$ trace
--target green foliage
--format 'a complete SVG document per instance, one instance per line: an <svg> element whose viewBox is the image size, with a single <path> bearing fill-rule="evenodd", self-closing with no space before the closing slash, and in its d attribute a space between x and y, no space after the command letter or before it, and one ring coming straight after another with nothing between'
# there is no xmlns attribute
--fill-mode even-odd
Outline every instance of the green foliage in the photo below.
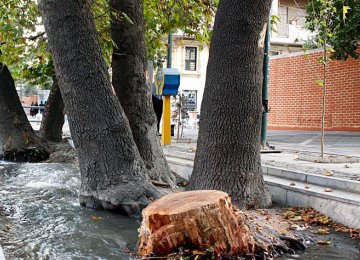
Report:
<svg viewBox="0 0 360 260"><path fill-rule="evenodd" d="M270 18L270 27L271 31L277 32L275 31L277 31L276 28L277 25L280 21L281 20L279 16L275 15L271 15Z"/></svg>
<svg viewBox="0 0 360 260"><path fill-rule="evenodd" d="M51 58L47 50L47 42L41 27L40 15L35 1L25 0L5 0L0 7L0 62L7 65L11 68L14 77L24 82L29 81L35 85L40 85L47 88L52 77L48 75L53 73L53 68Z"/></svg>
<svg viewBox="0 0 360 260"><path fill-rule="evenodd" d="M195 40L205 43L210 41L214 16L218 5L219 0L145 0L144 5L144 13L146 25L147 56L149 60L154 60L156 64L160 64L165 60L166 52L166 38L169 33L182 32L184 35L194 37Z"/></svg>
<svg viewBox="0 0 360 260"><path fill-rule="evenodd" d="M329 50L331 51L331 58L346 60L349 56L355 58L359 57L357 42L360 38L360 0L310 0L306 7L307 16L306 17L306 27L311 31L316 33L316 36L306 43L305 47L311 48L316 47L321 47L325 45L330 46Z"/></svg>
<svg viewBox="0 0 360 260"><path fill-rule="evenodd" d="M5 0L0 5L0 50L2 54L0 57L0 62L9 66L14 77L19 81L43 88L49 88L51 84L54 73L53 61L49 52L47 40L42 24L41 16L36 5L36 1L30 0ZM144 0L144 11L146 27L147 58L162 63L166 56L166 37L168 33L179 30L201 42L208 43L210 39L213 21L217 5L219 0ZM94 0L92 7L95 23L98 33L100 45L102 49L104 58L108 66L110 66L112 51L114 43L111 37L111 32L110 28L111 16L115 19L126 19L129 23L133 23L126 13L115 13L109 7L109 0Z"/></svg>

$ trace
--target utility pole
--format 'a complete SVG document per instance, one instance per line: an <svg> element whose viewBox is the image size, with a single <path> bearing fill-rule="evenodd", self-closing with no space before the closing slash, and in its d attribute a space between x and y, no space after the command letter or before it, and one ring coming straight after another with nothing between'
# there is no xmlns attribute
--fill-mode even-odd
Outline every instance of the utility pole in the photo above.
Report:
<svg viewBox="0 0 360 260"><path fill-rule="evenodd" d="M261 137L261 143L262 147L266 147L267 143L267 114L269 111L268 103L269 99L268 92L269 70L269 63L270 41L270 17L269 15L267 26L266 34L264 44L264 51L263 72L263 76L262 97L262 103L263 111L262 116Z"/></svg>
<svg viewBox="0 0 360 260"><path fill-rule="evenodd" d="M167 57L167 68L171 68L172 66L172 51L173 41L173 37L172 33L169 33L168 36L168 40Z"/></svg>
<svg viewBox="0 0 360 260"><path fill-rule="evenodd" d="M170 96L165 95L164 97L163 95L163 108L162 133L162 137L161 141L162 145L170 145L171 143L171 111ZM171 68L172 66L172 33L169 33L168 37L167 56L167 68Z"/></svg>

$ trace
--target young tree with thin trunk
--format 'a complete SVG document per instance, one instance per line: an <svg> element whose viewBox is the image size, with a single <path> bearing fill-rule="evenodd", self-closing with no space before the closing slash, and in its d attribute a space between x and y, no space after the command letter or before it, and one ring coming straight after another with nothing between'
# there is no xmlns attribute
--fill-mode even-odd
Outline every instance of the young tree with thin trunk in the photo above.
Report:
<svg viewBox="0 0 360 260"><path fill-rule="evenodd" d="M17 93L16 90L14 81L6 65L0 63L0 157L7 160L20 161L28 161L32 162L39 161L49 158L49 154L48 150L33 130L28 120Z"/></svg>
<svg viewBox="0 0 360 260"><path fill-rule="evenodd" d="M146 167L141 158L133 138L128 121L117 97L113 94L108 71L101 52L93 19L90 9L92 1L88 0L65 0L61 1L49 0L42 0L39 4L42 14L51 52L53 56L56 74L67 114L72 135L79 159L81 176L80 203L84 206L92 208L102 208L128 214L134 214L139 213L140 209L148 204L152 198L157 198L159 194L148 178Z"/></svg>
<svg viewBox="0 0 360 260"><path fill-rule="evenodd" d="M332 59L347 60L349 56L355 59L359 58L358 47L358 43L360 32L359 26L360 12L360 3L356 0L310 0L306 7L307 14L305 18L307 22L306 27L315 34L309 41L304 44L305 49L312 47L316 47L322 49L322 55L318 60L323 66L321 79L317 79L317 84L322 88L320 144L320 156L324 158L325 134L326 103L327 87L327 71L330 64L329 63Z"/></svg>
<svg viewBox="0 0 360 260"><path fill-rule="evenodd" d="M145 29L142 0L110 0L110 9L115 13L112 18L111 26L112 38L115 44L112 57L112 82L117 96L122 106L129 121L134 139L143 160L149 172L149 176L153 180L165 182L174 187L174 178L167 163L160 143L160 139L157 135L157 123L151 99L151 93L149 87L146 83L146 79L145 75L147 62L146 60Z"/></svg>
<svg viewBox="0 0 360 260"><path fill-rule="evenodd" d="M272 0L241 1L237 0L221 0L215 19L214 29L210 47L210 55L207 70L207 76L201 110L201 119L194 167L190 182L189 188L193 190L198 189L215 189L227 192L232 198L235 204L242 208L253 208L268 207L271 203L271 196L265 185L262 175L260 157L260 132L262 107L261 103L262 71L264 47L264 39L267 21Z"/></svg>
<svg viewBox="0 0 360 260"><path fill-rule="evenodd" d="M64 124L64 106L60 91L56 77L53 77L53 82L52 86L43 115L43 118L41 123L40 132L41 136L48 141L59 142L62 140L62 128Z"/></svg>

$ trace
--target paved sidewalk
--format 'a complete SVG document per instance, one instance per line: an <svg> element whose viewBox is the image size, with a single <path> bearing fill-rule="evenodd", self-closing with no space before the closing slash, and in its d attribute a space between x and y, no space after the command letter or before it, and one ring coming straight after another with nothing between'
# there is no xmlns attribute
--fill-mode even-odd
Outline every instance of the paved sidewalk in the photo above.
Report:
<svg viewBox="0 0 360 260"><path fill-rule="evenodd" d="M271 145L276 144L276 149L282 153L261 153L264 180L272 196L273 204L284 207L312 207L328 216L336 222L355 228L360 228L360 163L322 163L302 161L297 159L299 153L308 154L315 151L318 134L313 132L277 131L269 131L269 141ZM179 141L173 140L172 144L163 148L171 169L184 178L188 180L192 173L196 148L197 129L184 129L184 140ZM359 149L358 145L360 134L338 132L329 134L327 138L333 154L344 155L359 155Z"/></svg>
<svg viewBox="0 0 360 260"><path fill-rule="evenodd" d="M297 159L299 153L309 153L318 152L320 148L319 132L308 131L268 131L268 140L269 144L275 146L276 150L280 150L282 153L262 153L262 164L265 165L316 174L323 174L327 171L331 171L334 177L342 178L346 179L360 181L360 163L321 163L301 161ZM360 133L344 132L327 132L325 138L325 152L331 154L351 156L360 158ZM173 138L173 143L166 148L173 149L185 152L191 152L195 153L198 130L194 129L184 128L183 140L178 141Z"/></svg>
<svg viewBox="0 0 360 260"><path fill-rule="evenodd" d="M320 148L320 133L317 131L289 131L271 130L267 132L267 139L269 144L277 149L284 150L298 151L315 152L319 152ZM360 158L360 132L329 132L325 132L325 152L331 154L346 155L358 157ZM194 142L196 142L198 134L198 129L184 128L183 139L190 139Z"/></svg>

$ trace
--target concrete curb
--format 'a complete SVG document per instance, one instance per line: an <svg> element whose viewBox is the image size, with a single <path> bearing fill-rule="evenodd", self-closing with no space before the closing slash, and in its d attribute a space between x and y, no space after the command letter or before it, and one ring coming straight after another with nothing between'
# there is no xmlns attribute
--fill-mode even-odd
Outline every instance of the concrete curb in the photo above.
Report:
<svg viewBox="0 0 360 260"><path fill-rule="evenodd" d="M280 206L302 207L306 207L310 206L328 216L337 222L353 228L360 228L360 182L325 176L296 171L263 165L262 167L264 175L264 179L272 196L274 203ZM175 172L186 180L190 179L193 167L194 153L179 152L174 149L163 149L171 170ZM328 188L334 189L330 192L327 192Z"/></svg>
<svg viewBox="0 0 360 260"><path fill-rule="evenodd" d="M298 181L306 183L329 187L329 188L351 192L360 194L360 182L356 181L340 179L340 178L326 176L296 171L270 166L263 165L262 168L264 174L275 176L282 178L285 178L291 180Z"/></svg>

